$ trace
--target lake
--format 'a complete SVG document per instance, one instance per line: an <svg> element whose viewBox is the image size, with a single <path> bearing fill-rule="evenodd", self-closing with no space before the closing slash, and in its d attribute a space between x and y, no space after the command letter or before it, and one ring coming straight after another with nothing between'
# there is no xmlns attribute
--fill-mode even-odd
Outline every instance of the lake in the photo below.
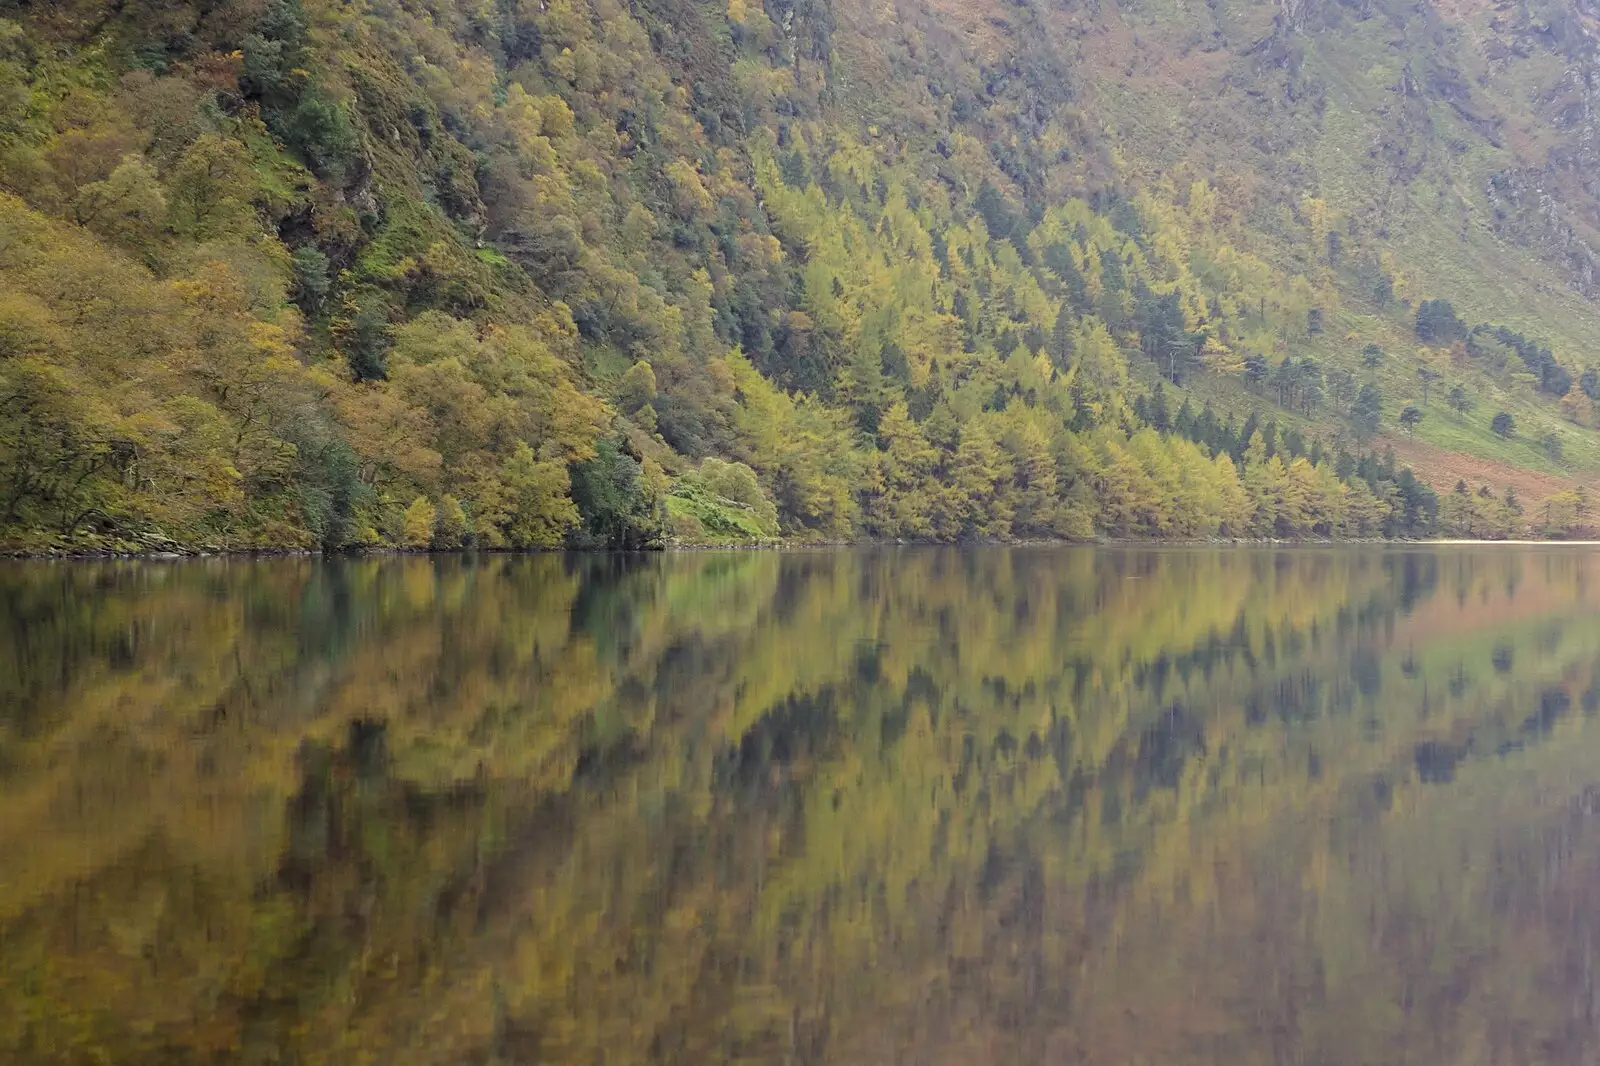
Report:
<svg viewBox="0 0 1600 1066"><path fill-rule="evenodd" d="M1161 1064L1593 1063L1600 1050L1600 550L1593 547L1363 547L1278 550L1049 548L0 564L0 1061L8 1063Z"/></svg>

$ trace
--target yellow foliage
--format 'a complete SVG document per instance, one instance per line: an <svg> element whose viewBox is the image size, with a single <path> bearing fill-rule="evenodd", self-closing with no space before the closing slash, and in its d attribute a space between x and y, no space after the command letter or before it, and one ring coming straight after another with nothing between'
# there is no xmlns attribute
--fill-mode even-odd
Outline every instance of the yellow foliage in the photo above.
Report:
<svg viewBox="0 0 1600 1066"><path fill-rule="evenodd" d="M426 497L418 496L404 512L401 542L404 546L410 548L425 548L433 544L435 522L437 513L435 507Z"/></svg>

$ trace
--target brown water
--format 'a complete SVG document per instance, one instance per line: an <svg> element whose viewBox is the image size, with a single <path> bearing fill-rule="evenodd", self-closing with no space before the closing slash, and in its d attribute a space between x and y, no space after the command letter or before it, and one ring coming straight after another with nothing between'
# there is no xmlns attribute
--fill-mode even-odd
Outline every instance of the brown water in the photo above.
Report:
<svg viewBox="0 0 1600 1066"><path fill-rule="evenodd" d="M1593 1063L1600 1052L1600 549L1451 547L1406 549L1186 550L1001 549L330 561L20 564L0 568L0 1063L309 1063L1370 1064Z"/></svg>

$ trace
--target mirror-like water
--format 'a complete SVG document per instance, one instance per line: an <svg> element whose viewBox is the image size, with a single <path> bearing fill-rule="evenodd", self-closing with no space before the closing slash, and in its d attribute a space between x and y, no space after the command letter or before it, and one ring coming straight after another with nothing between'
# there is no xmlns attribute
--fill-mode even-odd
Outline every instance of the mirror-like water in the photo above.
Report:
<svg viewBox="0 0 1600 1066"><path fill-rule="evenodd" d="M917 1063L1387 1064L1594 1062L1600 1046L1600 552L1587 547L1287 550L1018 549L6 565L0 576L0 1061L26 1063Z"/></svg>

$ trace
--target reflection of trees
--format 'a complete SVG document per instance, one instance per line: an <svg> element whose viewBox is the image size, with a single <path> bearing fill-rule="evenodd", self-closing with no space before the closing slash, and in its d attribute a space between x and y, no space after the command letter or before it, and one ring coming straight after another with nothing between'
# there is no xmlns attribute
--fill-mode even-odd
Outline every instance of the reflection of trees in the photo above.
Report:
<svg viewBox="0 0 1600 1066"><path fill-rule="evenodd" d="M1417 898L1416 870L1447 876L1460 848L1523 847L1493 823L1445 819L1458 850L1404 840L1415 818L1521 758L1533 769L1582 744L1600 627L1584 615L1585 558L1439 557L1427 552L888 551L555 557L28 568L0 572L6 712L0 719L0 845L28 860L0 884L0 1044L42 1061L207 1061L239 1055L250 1061L952 1061L959 1057L1269 1061L1296 1048L1318 1062L1442 1052L1409 1042L1430 1030L1392 1009L1403 998L1443 1023L1511 973L1543 974L1496 961L1528 935L1557 969L1576 951L1520 915L1449 945L1428 938L1431 924L1469 923L1486 905L1473 892L1534 892L1527 875L1493 864L1454 896ZM1555 1017L1512 999L1499 1012L1532 1029L1494 1047L1515 1048ZM1592 834L1571 823L1564 870L1586 868ZM1515 670L1492 669L1495 648L1512 649Z"/></svg>

